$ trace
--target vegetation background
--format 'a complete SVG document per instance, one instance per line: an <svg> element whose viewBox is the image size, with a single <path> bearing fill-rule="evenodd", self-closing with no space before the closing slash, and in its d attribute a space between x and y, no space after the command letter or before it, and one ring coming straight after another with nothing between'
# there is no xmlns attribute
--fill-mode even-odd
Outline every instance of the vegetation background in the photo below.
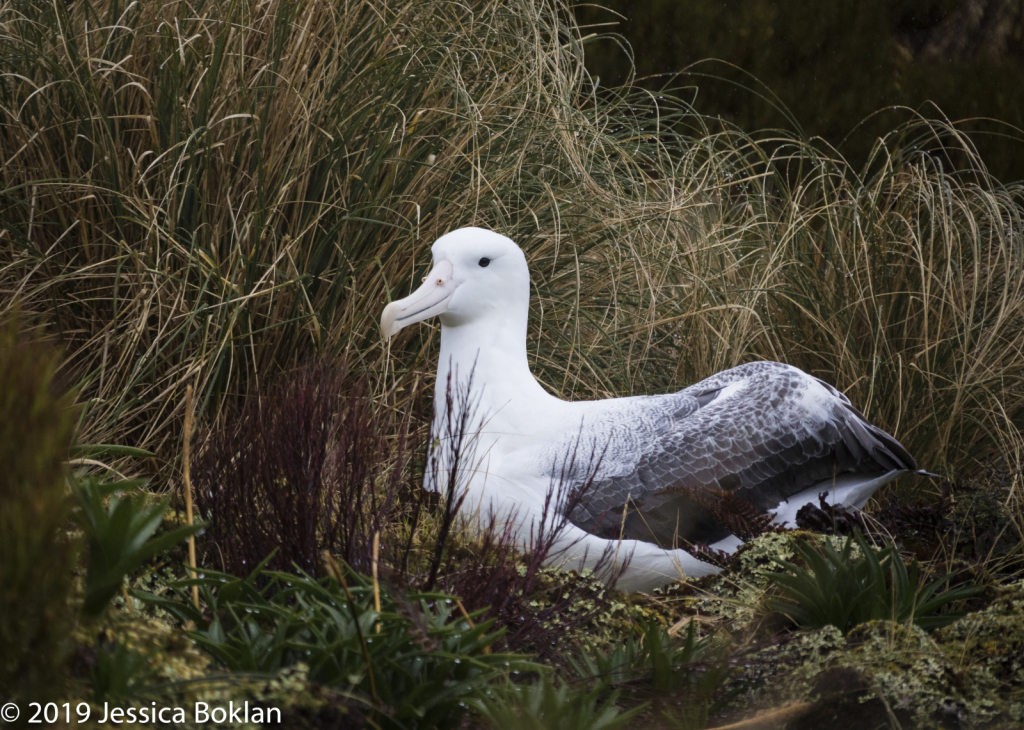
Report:
<svg viewBox="0 0 1024 730"><path fill-rule="evenodd" d="M997 181L976 143L950 123L916 118L875 140L863 164L796 130L742 130L671 95L596 86L583 63L587 44L565 7L533 2L465 8L443 4L352 4L335 13L317 4L88 4L40 6L31 15L6 5L4 42L2 209L4 258L0 273L6 303L40 313L67 347L66 376L81 387L81 441L139 446L158 455L148 466L168 476L179 460L185 386L195 383L205 423L216 424L227 406L306 358L339 356L372 378L379 402L397 406L415 381L432 378L437 326L414 328L385 351L375 325L381 306L423 273L431 241L449 229L472 224L500 229L526 248L534 278L530 357L541 382L563 397L604 397L670 390L751 358L783 359L837 385L933 471L956 472L998 453L1016 465L1022 420L1020 187Z"/></svg>
<svg viewBox="0 0 1024 730"><path fill-rule="evenodd" d="M604 3L577 6L575 13L585 32L618 33L628 44L633 56L612 38L596 41L587 49L586 68L609 88L635 77L638 84L653 91L672 87L704 114L726 120L744 130L772 128L800 129L808 136L822 138L858 167L867 160L876 139L916 116L957 121L959 128L972 133L972 140L993 175L1006 182L1024 180L1024 91L1018 81L1024 73L1024 7L1014 0L870 0L853 4L807 0L696 0L692 2L612 0Z"/></svg>

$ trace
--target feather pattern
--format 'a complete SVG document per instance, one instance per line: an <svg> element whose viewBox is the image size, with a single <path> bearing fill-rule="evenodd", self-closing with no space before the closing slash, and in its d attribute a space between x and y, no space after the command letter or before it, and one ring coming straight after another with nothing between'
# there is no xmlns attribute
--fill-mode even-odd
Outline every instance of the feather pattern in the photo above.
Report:
<svg viewBox="0 0 1024 730"><path fill-rule="evenodd" d="M724 371L674 394L609 400L571 437L604 456L586 503L577 507L569 517L574 524L593 534L650 541L667 548L683 541L710 543L726 538L730 532L693 498L693 489L741 497L762 512L771 511L790 498L840 475L857 474L873 477L893 471L915 471L916 462L895 439L868 423L841 392L793 367L776 362L756 362ZM552 460L569 447L569 437L548 445L537 457Z"/></svg>

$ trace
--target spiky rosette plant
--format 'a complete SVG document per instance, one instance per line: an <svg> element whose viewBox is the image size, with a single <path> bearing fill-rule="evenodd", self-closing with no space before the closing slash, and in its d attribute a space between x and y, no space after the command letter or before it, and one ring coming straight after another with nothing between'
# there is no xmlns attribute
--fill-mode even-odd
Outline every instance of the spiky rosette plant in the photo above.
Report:
<svg viewBox="0 0 1024 730"><path fill-rule="evenodd" d="M817 546L805 541L795 541L794 547L805 566L786 561L776 561L784 570L767 576L780 590L782 596L765 599L770 608L787 616L801 629L814 629L829 625L835 626L845 633L860 624L875 620L913 623L927 630L948 625L965 614L948 610L949 605L977 594L982 588L969 585L945 589L952 576L929 580L922 579L921 568L916 557L908 568L894 544L879 549L870 544L860 531L846 538L839 550L827 539Z"/></svg>

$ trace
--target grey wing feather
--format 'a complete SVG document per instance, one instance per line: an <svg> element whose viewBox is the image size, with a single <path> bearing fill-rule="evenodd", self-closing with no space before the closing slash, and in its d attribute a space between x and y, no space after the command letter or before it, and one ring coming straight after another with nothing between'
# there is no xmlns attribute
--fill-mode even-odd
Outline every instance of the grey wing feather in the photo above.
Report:
<svg viewBox="0 0 1024 730"><path fill-rule="evenodd" d="M624 400L622 408L602 422L591 424L589 437L600 454L602 438L606 440L603 463L585 500L569 517L579 527L612 539L622 537L656 542L668 546L681 539L711 543L729 535L693 498L693 489L740 496L762 512L771 510L789 497L840 474L855 473L872 474L916 469L915 461L894 438L867 422L842 393L788 365L763 362L744 365L718 374L676 394ZM820 394L811 411L804 402L807 390L823 386L828 395ZM742 384L740 395L721 399L722 392L732 384Z"/></svg>

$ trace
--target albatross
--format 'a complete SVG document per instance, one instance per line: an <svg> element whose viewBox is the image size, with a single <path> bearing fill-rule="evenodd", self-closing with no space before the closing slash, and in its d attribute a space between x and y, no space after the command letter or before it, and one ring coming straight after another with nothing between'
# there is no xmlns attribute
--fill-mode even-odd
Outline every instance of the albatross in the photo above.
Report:
<svg viewBox="0 0 1024 730"><path fill-rule="evenodd" d="M783 363L758 361L731 368L675 393L570 402L548 393L531 373L527 356L527 325L530 301L530 276L525 254L512 240L495 232L471 226L448 233L432 244L432 268L415 292L386 306L381 315L382 334L387 340L411 324L438 316L441 324L440 352L435 387L434 445L450 408L472 409L479 426L473 436L473 458L463 462L460 489L465 489L464 511L487 510L508 516L523 542L542 518L553 482L588 483L583 501L574 508L558 537L559 567L577 569L592 567L609 551L626 567L616 583L620 589L648 591L671 581L717 572L717 568L677 546L694 541L731 553L743 542L701 508L700 494L739 496L778 524L795 524L797 510L827 491L833 503L860 509L878 488L918 468L913 458L896 439L867 421L844 394L818 378ZM446 391L454 383L469 383L469 398L451 399ZM593 464L577 467L571 455L598 455Z"/></svg>

